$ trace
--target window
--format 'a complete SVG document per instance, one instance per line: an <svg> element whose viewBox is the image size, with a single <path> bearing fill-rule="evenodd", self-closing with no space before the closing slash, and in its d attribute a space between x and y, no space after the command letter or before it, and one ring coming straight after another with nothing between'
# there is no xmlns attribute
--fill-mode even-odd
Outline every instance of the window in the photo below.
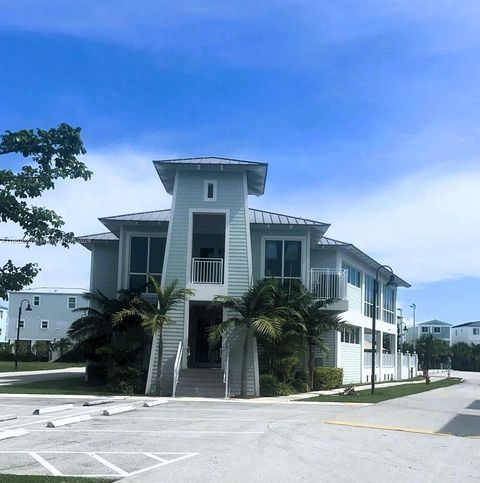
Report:
<svg viewBox="0 0 480 483"><path fill-rule="evenodd" d="M473 328L473 335L480 335L480 328Z"/></svg>
<svg viewBox="0 0 480 483"><path fill-rule="evenodd" d="M302 274L301 255L301 241L297 240L265 240L265 260L264 277L271 277L280 278L283 280L300 279Z"/></svg>
<svg viewBox="0 0 480 483"><path fill-rule="evenodd" d="M395 291L393 288L384 286L383 291L383 320L388 323L393 324L395 323Z"/></svg>
<svg viewBox="0 0 480 483"><path fill-rule="evenodd" d="M421 330L422 333L429 333L429 327L422 327Z"/></svg>
<svg viewBox="0 0 480 483"><path fill-rule="evenodd" d="M205 181L204 190L204 200L207 201L216 201L217 193L217 181L215 180L207 180Z"/></svg>
<svg viewBox="0 0 480 483"><path fill-rule="evenodd" d="M18 323L18 327L20 328L24 328L25 326L25 322L24 320L20 320Z"/></svg>
<svg viewBox="0 0 480 483"><path fill-rule="evenodd" d="M434 327L433 330L433 332L438 334L441 333L441 328L439 327Z"/></svg>
<svg viewBox="0 0 480 483"><path fill-rule="evenodd" d="M0 336L2 333L2 328L0 328Z"/></svg>
<svg viewBox="0 0 480 483"><path fill-rule="evenodd" d="M35 306L39 306L40 304L40 296L34 296L33 299L33 305Z"/></svg>
<svg viewBox="0 0 480 483"><path fill-rule="evenodd" d="M360 329L357 327L349 326L345 326L341 331L341 342L347 343L358 344L360 343Z"/></svg>
<svg viewBox="0 0 480 483"><path fill-rule="evenodd" d="M3 317L3 310L0 310L0 319L4 318Z"/></svg>
<svg viewBox="0 0 480 483"><path fill-rule="evenodd" d="M364 298L364 315L368 317L373 317L374 290L374 286L375 282L374 278L368 275L365 275ZM379 313L378 299L377 304L376 316L378 319Z"/></svg>
<svg viewBox="0 0 480 483"><path fill-rule="evenodd" d="M342 263L342 268L347 271L347 282L351 285L358 287L362 286L361 285L361 272L357 269L345 263Z"/></svg>
<svg viewBox="0 0 480 483"><path fill-rule="evenodd" d="M152 288L148 286L148 279L147 275L152 275L160 282L163 269L164 257L166 241L166 237L131 236L130 253L129 287L132 289L137 289L143 292L152 292Z"/></svg>
<svg viewBox="0 0 480 483"><path fill-rule="evenodd" d="M68 309L75 309L76 307L76 297L68 297Z"/></svg>
<svg viewBox="0 0 480 483"><path fill-rule="evenodd" d="M49 325L49 321L47 320L41 320L40 327L42 329L48 329Z"/></svg>

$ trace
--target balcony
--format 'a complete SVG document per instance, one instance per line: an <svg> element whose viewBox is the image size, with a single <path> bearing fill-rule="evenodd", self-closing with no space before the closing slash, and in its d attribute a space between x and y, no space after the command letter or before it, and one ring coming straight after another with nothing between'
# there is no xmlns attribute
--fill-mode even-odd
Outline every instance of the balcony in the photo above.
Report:
<svg viewBox="0 0 480 483"><path fill-rule="evenodd" d="M335 299L333 303L328 305L325 309L340 312L348 311L347 288L347 279L346 270L340 270L328 268L312 268L310 272L310 290L318 300L322 300Z"/></svg>
<svg viewBox="0 0 480 483"><path fill-rule="evenodd" d="M191 279L191 283L196 284L219 285L223 284L224 276L224 263L223 258L192 258Z"/></svg>

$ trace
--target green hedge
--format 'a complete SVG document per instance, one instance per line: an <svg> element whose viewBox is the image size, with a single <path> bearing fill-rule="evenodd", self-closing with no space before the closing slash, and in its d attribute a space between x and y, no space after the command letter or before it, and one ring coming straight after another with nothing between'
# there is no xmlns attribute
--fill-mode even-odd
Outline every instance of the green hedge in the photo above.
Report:
<svg viewBox="0 0 480 483"><path fill-rule="evenodd" d="M336 388L342 385L343 381L343 368L325 367L319 367L314 370L313 390L328 390Z"/></svg>
<svg viewBox="0 0 480 483"><path fill-rule="evenodd" d="M291 394L296 392L293 387L285 383L281 382L273 375L268 374L260 375L260 395L269 397L290 395Z"/></svg>

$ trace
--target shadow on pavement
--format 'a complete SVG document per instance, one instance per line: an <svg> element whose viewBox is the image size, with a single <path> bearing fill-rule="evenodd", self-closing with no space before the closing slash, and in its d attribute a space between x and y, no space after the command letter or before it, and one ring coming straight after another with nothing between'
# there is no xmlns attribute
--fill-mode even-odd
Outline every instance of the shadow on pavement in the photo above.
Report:
<svg viewBox="0 0 480 483"><path fill-rule="evenodd" d="M439 432L452 434L454 435L463 437L480 436L480 416L459 414L446 424L446 425L441 428Z"/></svg>

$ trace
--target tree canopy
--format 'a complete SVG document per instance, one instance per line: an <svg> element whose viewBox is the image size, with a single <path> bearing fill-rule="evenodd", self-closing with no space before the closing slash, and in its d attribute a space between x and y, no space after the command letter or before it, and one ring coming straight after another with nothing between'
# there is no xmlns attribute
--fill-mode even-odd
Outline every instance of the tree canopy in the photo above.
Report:
<svg viewBox="0 0 480 483"><path fill-rule="evenodd" d="M66 248L74 242L74 234L63 230L64 222L61 216L51 209L29 203L29 201L41 197L44 192L55 188L56 181L60 179L90 179L92 174L78 157L86 153L81 137L81 129L62 123L58 127L47 130L38 129L34 130L6 131L0 135L0 155L19 155L31 160L15 173L12 169L0 169L0 222L12 222L18 225L24 233L21 240L27 247L31 245L60 245ZM0 268L0 298L7 298L8 291L16 291L31 283L40 270L36 263L28 263L22 266L16 266L10 258ZM2 241L8 241L5 237Z"/></svg>

